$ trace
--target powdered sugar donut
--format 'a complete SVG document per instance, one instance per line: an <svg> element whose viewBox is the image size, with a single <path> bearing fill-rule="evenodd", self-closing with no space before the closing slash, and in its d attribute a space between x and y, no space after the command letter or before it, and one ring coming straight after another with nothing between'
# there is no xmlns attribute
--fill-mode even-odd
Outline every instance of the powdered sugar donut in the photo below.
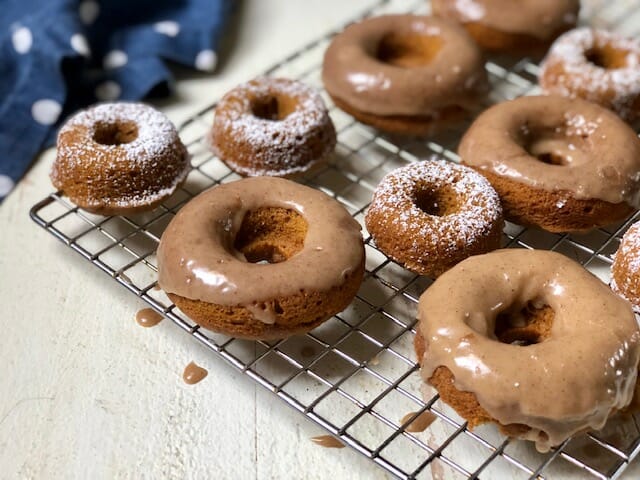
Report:
<svg viewBox="0 0 640 480"><path fill-rule="evenodd" d="M635 222L627 231L623 236L622 240L619 247L614 256L614 260L611 271L612 276L611 283L611 289L630 302L636 312L640 314L640 222Z"/></svg>
<svg viewBox="0 0 640 480"><path fill-rule="evenodd" d="M442 160L433 160L409 164L386 175L376 189L371 205L365 217L366 226L381 251L413 272L434 277L439 275L467 257L499 248L503 223L502 208L497 194L485 178L470 168Z"/></svg>
<svg viewBox="0 0 640 480"><path fill-rule="evenodd" d="M300 82L283 78L259 77L233 89L224 96L216 108L214 123L209 137L212 151L233 170L245 176L287 176L302 172L324 159L334 149L336 142L335 129L322 99L316 91Z"/></svg>
<svg viewBox="0 0 640 480"><path fill-rule="evenodd" d="M611 32L584 27L573 30L562 35L552 46L541 66L539 83L546 92L565 96L582 98L602 105L614 111L624 119L631 121L640 115L640 41L624 37Z"/></svg>
<svg viewBox="0 0 640 480"><path fill-rule="evenodd" d="M90 212L106 215L124 214L151 209L170 196L186 177L190 168L190 157L179 137L175 127L165 115L147 105L136 103L114 103L100 105L80 112L71 118L60 130L57 141L57 154L50 175L53 185L69 197L72 202Z"/></svg>

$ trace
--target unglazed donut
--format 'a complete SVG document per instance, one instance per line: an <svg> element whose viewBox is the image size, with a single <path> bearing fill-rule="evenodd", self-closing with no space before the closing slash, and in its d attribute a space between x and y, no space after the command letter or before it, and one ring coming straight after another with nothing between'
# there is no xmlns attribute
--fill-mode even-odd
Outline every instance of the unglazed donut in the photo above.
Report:
<svg viewBox="0 0 640 480"><path fill-rule="evenodd" d="M469 258L439 277L420 298L416 342L416 349L423 379L437 388L442 399L467 420L470 428L486 422L496 422L505 435L534 441L541 452L558 445L573 434L589 429L601 430L609 416L630 404L634 392L640 355L640 332L629 303L619 298L603 283L577 263L556 252L518 249L507 249Z"/></svg>
<svg viewBox="0 0 640 480"><path fill-rule="evenodd" d="M480 46L488 50L515 53L537 53L545 50L556 37L576 25L580 6L580 0L432 0L431 4L434 15L456 21L463 25Z"/></svg>
<svg viewBox="0 0 640 480"><path fill-rule="evenodd" d="M413 163L393 171L386 175L376 189L365 219L367 229L375 241L377 247L387 255L415 273L435 277L469 256L487 252L500 247L503 224L502 209L497 194L486 179L468 167L441 160L432 160Z"/></svg>
<svg viewBox="0 0 640 480"><path fill-rule="evenodd" d="M474 168L487 177L500 196L507 220L526 225L534 225L552 232L583 231L624 219L639 205L640 177L640 141L633 130L614 113L598 105L579 99L570 99L558 96L531 96L500 103L483 112L464 135L458 149L462 162Z"/></svg>
<svg viewBox="0 0 640 480"><path fill-rule="evenodd" d="M482 54L467 33L458 26L445 20L424 16L402 15L387 15L367 19L351 25L333 39L324 56L322 78L326 89L337 106L360 121L387 132L414 135L424 135L467 117L469 112L476 109L488 90L488 81Z"/></svg>
<svg viewBox="0 0 640 480"><path fill-rule="evenodd" d="M541 65L539 80L541 86L546 92L585 99L599 104L611 109L627 121L634 121L640 113L640 41L624 37L611 32L584 27L567 32L555 41Z"/></svg>
<svg viewBox="0 0 640 480"><path fill-rule="evenodd" d="M53 185L67 195L73 203L90 212L105 215L129 214L153 208L171 195L184 180L190 169L190 157L174 126L166 116L147 105L136 103L101 104L78 113L68 120L59 132L57 140L57 153L50 175Z"/></svg>
<svg viewBox="0 0 640 480"><path fill-rule="evenodd" d="M611 272L611 289L629 301L636 312L640 314L640 222L636 222L626 231L614 256Z"/></svg>
<svg viewBox="0 0 640 480"><path fill-rule="evenodd" d="M318 93L301 82L282 78L259 77L233 89L224 96L216 107L213 127L209 136L211 147L218 157L236 172L246 176L289 176L303 172L325 159L334 149L336 142L336 132L323 101Z"/></svg>
<svg viewBox="0 0 640 480"><path fill-rule="evenodd" d="M254 177L216 186L200 194L182 208L164 231L158 249L158 283L178 307L198 324L211 330L238 337L257 339L281 338L310 330L347 306L357 292L364 273L364 249L360 226L339 203L324 193L288 180L271 177Z"/></svg>

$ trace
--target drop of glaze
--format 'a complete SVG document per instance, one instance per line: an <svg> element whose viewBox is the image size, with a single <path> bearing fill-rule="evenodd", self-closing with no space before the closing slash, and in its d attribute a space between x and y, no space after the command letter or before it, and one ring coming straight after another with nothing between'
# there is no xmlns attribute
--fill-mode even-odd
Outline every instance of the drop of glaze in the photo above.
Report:
<svg viewBox="0 0 640 480"><path fill-rule="evenodd" d="M344 448L345 446L341 441L330 435L322 435L320 436L312 437L311 440L316 444L325 448Z"/></svg>
<svg viewBox="0 0 640 480"><path fill-rule="evenodd" d="M151 308L145 308L138 311L135 318L137 323L141 326L147 328L152 327L156 325L162 321L163 317L161 315Z"/></svg>
<svg viewBox="0 0 640 480"><path fill-rule="evenodd" d="M422 432L426 430L436 419L435 415L428 411L424 411L413 420L410 424L405 427L405 431L415 433ZM412 418L417 412L410 412L403 417L400 421L401 424L404 424Z"/></svg>
<svg viewBox="0 0 640 480"><path fill-rule="evenodd" d="M184 382L190 385L195 384L199 382L205 378L208 374L207 370L201 367L194 362L190 362L185 368L183 374L183 378Z"/></svg>

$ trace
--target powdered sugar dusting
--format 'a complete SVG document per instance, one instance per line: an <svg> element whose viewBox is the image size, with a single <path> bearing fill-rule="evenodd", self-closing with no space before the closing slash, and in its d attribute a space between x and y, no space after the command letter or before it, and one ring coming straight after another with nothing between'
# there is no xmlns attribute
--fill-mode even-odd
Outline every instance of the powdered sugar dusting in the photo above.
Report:
<svg viewBox="0 0 640 480"><path fill-rule="evenodd" d="M598 117L595 121L587 120L582 114L573 114L568 112L564 114L565 122L565 134L568 136L580 136L585 137L595 134L602 121L602 117Z"/></svg>
<svg viewBox="0 0 640 480"><path fill-rule="evenodd" d="M393 171L385 176L376 189L367 215L378 214L386 218L390 218L393 225L408 237L413 239L413 248L417 255L425 255L425 245L441 245L446 252L468 245L492 232L493 226L502 216L502 208L497 194L488 181L484 177L468 167L441 160L430 160L411 164ZM430 215L416 205L416 195L423 190L437 191L444 188L451 188L460 202L457 212L442 216Z"/></svg>
<svg viewBox="0 0 640 480"><path fill-rule="evenodd" d="M558 38L553 44L541 66L540 75L540 83L547 93L555 93L573 98L580 97L597 103L610 102L610 107L624 118L631 118L635 114L630 110L640 94L640 41L623 37L615 33L584 27L569 31ZM611 69L603 68L589 61L586 55L590 50L602 48L605 44L618 51L626 52L624 67ZM558 73L548 73L557 69Z"/></svg>
<svg viewBox="0 0 640 480"><path fill-rule="evenodd" d="M157 201L170 195L188 174L190 167L189 155L180 140L175 127L165 115L149 106L137 103L106 103L80 112L74 116L63 126L58 135L58 152L51 173L51 178L55 186L73 198L76 192L82 192L81 206L96 208L104 207L133 208ZM138 134L128 143L107 144L99 143L95 138L97 130L106 126L113 128L125 124L134 124Z"/></svg>
<svg viewBox="0 0 640 480"><path fill-rule="evenodd" d="M336 142L335 131L322 98L315 90L300 82L282 78L259 77L249 82L240 85L224 96L218 106L210 139L211 147L218 156L235 170L245 175L254 176L263 175L284 176L307 170L313 164L321 160L333 150ZM252 99L260 98L266 99L282 96L291 99L296 103L295 109L282 120L271 120L257 117L253 112ZM216 145L216 139L223 138L232 145ZM314 151L313 144L322 144L321 152ZM222 153L233 149L233 158ZM233 144L240 144L242 148L230 149Z"/></svg>

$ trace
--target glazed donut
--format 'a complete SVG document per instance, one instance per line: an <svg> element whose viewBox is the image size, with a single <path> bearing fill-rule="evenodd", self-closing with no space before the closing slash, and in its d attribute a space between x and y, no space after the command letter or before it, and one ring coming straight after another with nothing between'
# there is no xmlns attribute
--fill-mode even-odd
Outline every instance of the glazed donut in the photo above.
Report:
<svg viewBox="0 0 640 480"><path fill-rule="evenodd" d="M584 27L567 32L555 41L541 65L539 76L539 83L546 92L576 98L582 98L599 104L614 111L627 121L634 121L640 114L640 40L625 38L615 33Z"/></svg>
<svg viewBox="0 0 640 480"><path fill-rule="evenodd" d="M542 53L554 39L567 30L575 27L580 7L580 0L522 0L518 1L508 0L432 0L431 4L434 15L461 23L481 47L487 50L515 53Z"/></svg>
<svg viewBox="0 0 640 480"><path fill-rule="evenodd" d="M347 306L358 290L364 273L364 249L360 226L339 203L324 193L288 180L270 177L254 177L216 186L202 193L186 204L172 220L163 234L158 249L158 283L180 310L200 325L211 330L242 338L259 339L281 338L310 330Z"/></svg>
<svg viewBox="0 0 640 480"><path fill-rule="evenodd" d="M627 230L623 236L618 249L613 257L611 285L611 289L630 302L635 311L640 314L640 222L636 222Z"/></svg>
<svg viewBox="0 0 640 480"><path fill-rule="evenodd" d="M462 162L481 172L487 177L500 196L506 219L524 225L533 225L552 232L583 231L624 219L640 204L640 141L631 128L612 112L598 105L578 99L570 99L558 96L531 96L500 103L482 113L463 136L458 149Z"/></svg>
<svg viewBox="0 0 640 480"><path fill-rule="evenodd" d="M504 224L500 202L497 194L486 179L468 167L441 160L432 160L413 163L393 171L386 175L376 189L370 206L365 217L366 226L377 247L388 256L415 273L435 277L469 256L487 252L500 247L502 229Z"/></svg>
<svg viewBox="0 0 640 480"><path fill-rule="evenodd" d="M600 430L609 416L630 404L634 392L640 355L640 332L629 303L619 298L603 283L577 263L558 253L540 250L506 249L466 259L437 279L420 298L415 346L423 379L437 389L441 398L467 420L470 428L486 422L496 422L505 435L535 441L539 451L546 451L576 433L589 429Z"/></svg>
<svg viewBox="0 0 640 480"><path fill-rule="evenodd" d="M171 195L184 180L190 169L190 157L174 126L166 116L147 105L136 103L115 103L98 105L78 113L68 120L60 130L57 139L57 151L50 175L53 185L64 193L73 203L90 212L105 215L129 214L152 209Z"/></svg>
<svg viewBox="0 0 640 480"><path fill-rule="evenodd" d="M334 149L336 142L336 132L323 101L317 92L300 82L283 78L259 77L233 89L224 96L216 107L213 127L209 135L210 144L216 155L234 171L245 176L289 176L303 172L325 159Z"/></svg>
<svg viewBox="0 0 640 480"><path fill-rule="evenodd" d="M462 119L475 109L488 90L488 81L482 54L473 41L460 27L445 20L422 16L404 15L387 15L367 19L348 27L333 39L324 56L322 78L326 89L336 105L362 122L387 132L414 135L424 135Z"/></svg>

